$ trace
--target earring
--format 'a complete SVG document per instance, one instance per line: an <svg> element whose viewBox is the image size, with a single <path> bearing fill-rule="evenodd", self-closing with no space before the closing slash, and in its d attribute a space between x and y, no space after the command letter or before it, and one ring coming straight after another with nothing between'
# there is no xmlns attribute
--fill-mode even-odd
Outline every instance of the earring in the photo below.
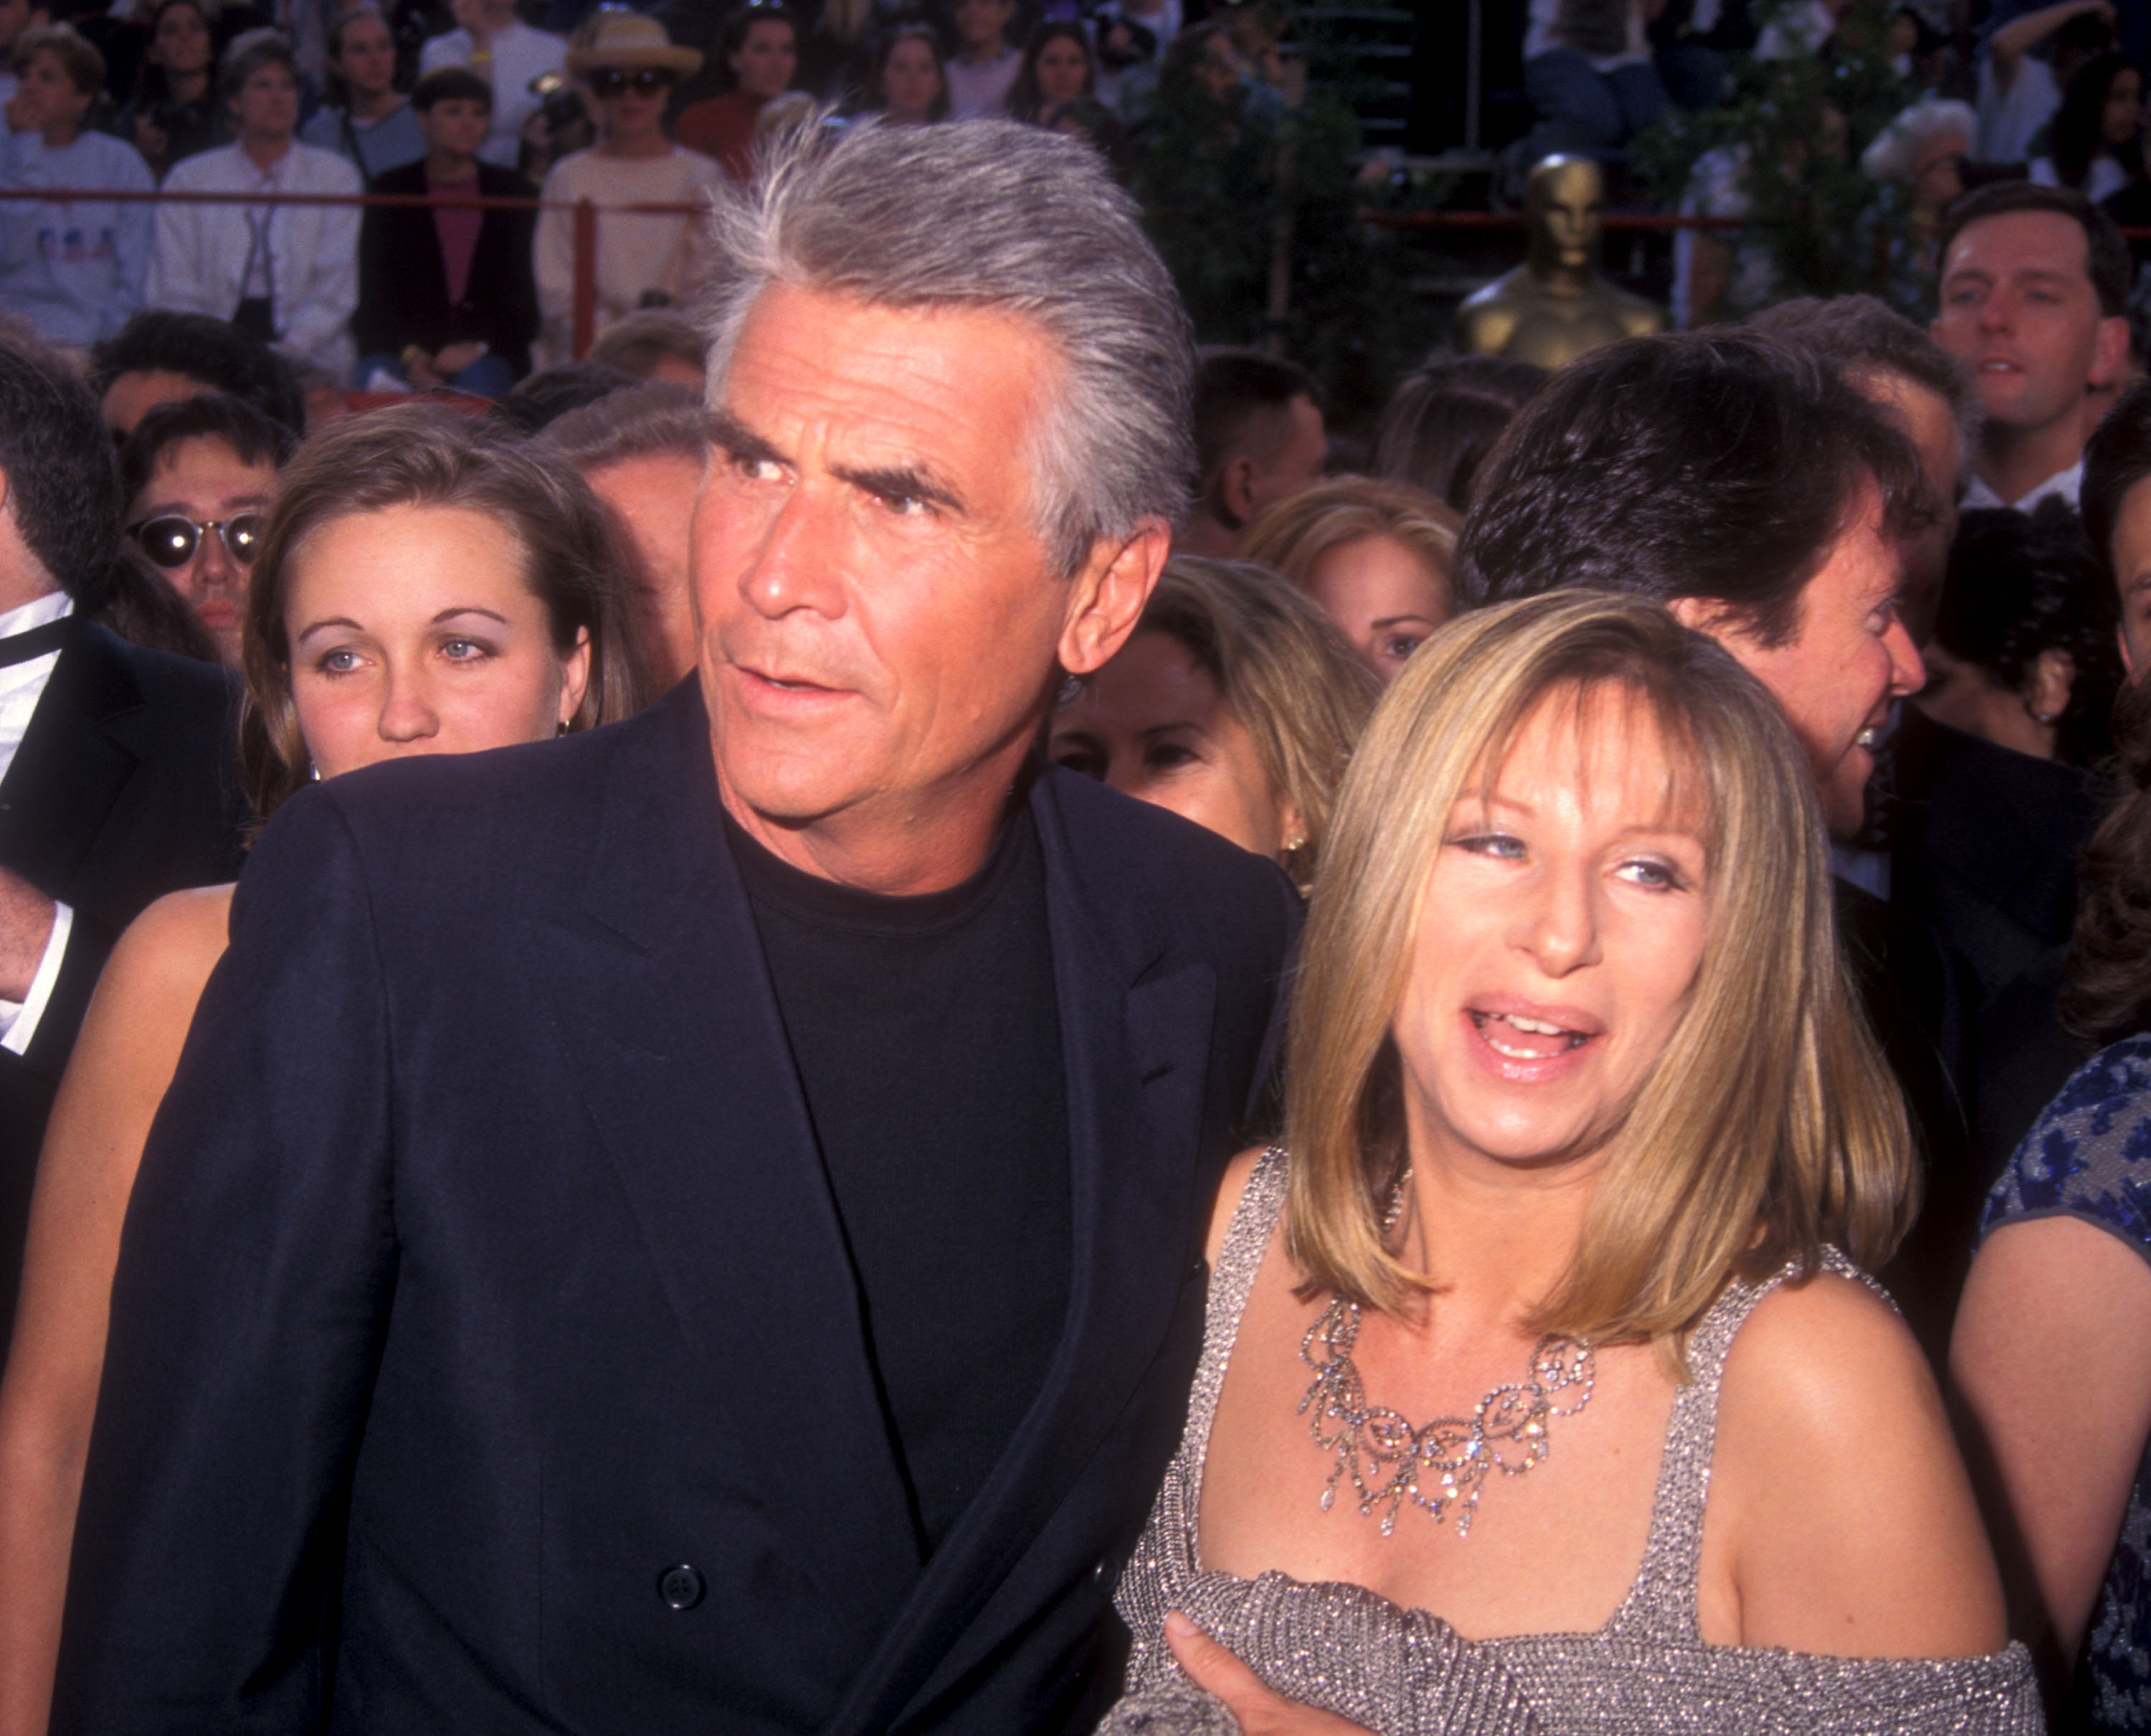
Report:
<svg viewBox="0 0 2151 1736"><path fill-rule="evenodd" d="M569 732L569 723L565 719L559 721L556 724L556 737L564 736Z"/></svg>
<svg viewBox="0 0 2151 1736"><path fill-rule="evenodd" d="M321 776L317 765L310 762L309 770L307 774L309 781L316 782L320 781Z"/></svg>
<svg viewBox="0 0 2151 1736"><path fill-rule="evenodd" d="M1308 841L1304 832L1296 829L1285 839L1283 848L1287 854L1294 853L1305 848Z"/></svg>

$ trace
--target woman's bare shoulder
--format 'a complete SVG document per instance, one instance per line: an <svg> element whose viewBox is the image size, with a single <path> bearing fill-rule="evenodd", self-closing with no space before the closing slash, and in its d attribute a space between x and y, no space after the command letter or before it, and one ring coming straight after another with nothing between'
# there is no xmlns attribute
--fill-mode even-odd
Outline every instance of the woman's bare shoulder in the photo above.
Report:
<svg viewBox="0 0 2151 1736"><path fill-rule="evenodd" d="M121 935L103 969L80 1040L83 1051L121 1060L131 1053L175 1056L207 979L226 948L233 886L227 884L170 893L148 906Z"/></svg>
<svg viewBox="0 0 2151 1736"><path fill-rule="evenodd" d="M1926 1359L1895 1311L1873 1288L1850 1278L1826 1273L1774 1291L1755 1308L1729 1351L1721 1389L1707 1536L1714 1530L1738 1583L1741 1642L1845 1656L1940 1658L1997 1651L2006 1638L1999 1582L1965 1471Z"/></svg>

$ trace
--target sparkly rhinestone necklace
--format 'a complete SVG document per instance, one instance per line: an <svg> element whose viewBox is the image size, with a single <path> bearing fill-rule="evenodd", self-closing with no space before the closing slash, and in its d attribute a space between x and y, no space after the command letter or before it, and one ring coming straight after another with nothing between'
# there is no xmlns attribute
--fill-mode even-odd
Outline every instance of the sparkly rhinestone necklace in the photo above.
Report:
<svg viewBox="0 0 2151 1736"><path fill-rule="evenodd" d="M1521 1476L1547 1456L1549 1420L1577 1413L1589 1403L1595 1384L1595 1356L1590 1343L1557 1334L1542 1337L1532 1350L1528 1379L1495 1388L1479 1401L1469 1416L1445 1417L1416 1426L1396 1410L1367 1404L1363 1382L1351 1354L1362 1322L1359 1304L1334 1295L1303 1338L1300 1355L1316 1374L1298 1407L1317 1445L1336 1456L1319 1505L1330 1511L1341 1480L1349 1478L1363 1518L1382 1506L1381 1533L1390 1536L1406 1500L1428 1511L1437 1525L1454 1511L1457 1536L1466 1537L1481 1494L1493 1472ZM1383 1226L1387 1232L1400 1218L1410 1174L1399 1178ZM1555 1395L1580 1389L1580 1395L1556 1406Z"/></svg>

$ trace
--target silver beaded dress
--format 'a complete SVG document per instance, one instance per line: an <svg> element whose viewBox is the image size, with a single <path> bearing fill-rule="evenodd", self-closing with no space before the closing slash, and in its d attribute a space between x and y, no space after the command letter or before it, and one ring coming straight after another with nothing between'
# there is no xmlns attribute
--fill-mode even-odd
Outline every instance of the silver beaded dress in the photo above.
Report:
<svg viewBox="0 0 2151 1736"><path fill-rule="evenodd" d="M1212 1282L1206 1339L1183 1439L1116 1599L1136 1638L1123 1698L1100 1728L1099 1736L1233 1736L1235 1722L1180 1672L1161 1635L1165 1613L1178 1607L1253 1668L1276 1690L1389 1736L1661 1736L1661 1733L1745 1736L1843 1736L1885 1731L1914 1736L2034 1736L2044 1728L2027 1653L2018 1643L1990 1657L1934 1661L1855 1659L1704 1643L1696 1607L1698 1563L1720 1380L1732 1339L1752 1308L1784 1278L1731 1286L1701 1321L1688 1346L1693 1378L1674 1398L1642 1566L1622 1607L1601 1630L1468 1642L1427 1612L1404 1609L1355 1585L1304 1583L1272 1572L1249 1582L1200 1567L1196 1530L1204 1453L1242 1311L1285 1200L1286 1158L1274 1149L1261 1159L1237 1207ZM1833 1251L1830 1270L1860 1276Z"/></svg>

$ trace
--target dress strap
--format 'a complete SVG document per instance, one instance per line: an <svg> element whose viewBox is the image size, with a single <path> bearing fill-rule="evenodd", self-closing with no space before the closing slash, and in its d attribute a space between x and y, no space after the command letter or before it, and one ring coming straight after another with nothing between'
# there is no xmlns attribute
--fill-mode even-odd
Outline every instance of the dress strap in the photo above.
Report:
<svg viewBox="0 0 2151 1736"><path fill-rule="evenodd" d="M1691 1379L1676 1392L1667 1430L1648 1538L1638 1577L1606 1631L1610 1635L1689 1645L1700 1644L1698 1594L1701 1541L1714 1450L1718 1408L1724 1367L1736 1335L1758 1304L1799 1273L1798 1263L1792 1263L1759 1283L1732 1279L1689 1336L1687 1351ZM1873 1285L1873 1281L1833 1248L1825 1248L1819 1270Z"/></svg>
<svg viewBox="0 0 2151 1736"><path fill-rule="evenodd" d="M1286 1198L1289 1162L1283 1147L1273 1146L1263 1151L1243 1189L1224 1238L1208 1289L1203 1347L1191 1397L1182 1441L1197 1487L1216 1409L1244 1308Z"/></svg>

